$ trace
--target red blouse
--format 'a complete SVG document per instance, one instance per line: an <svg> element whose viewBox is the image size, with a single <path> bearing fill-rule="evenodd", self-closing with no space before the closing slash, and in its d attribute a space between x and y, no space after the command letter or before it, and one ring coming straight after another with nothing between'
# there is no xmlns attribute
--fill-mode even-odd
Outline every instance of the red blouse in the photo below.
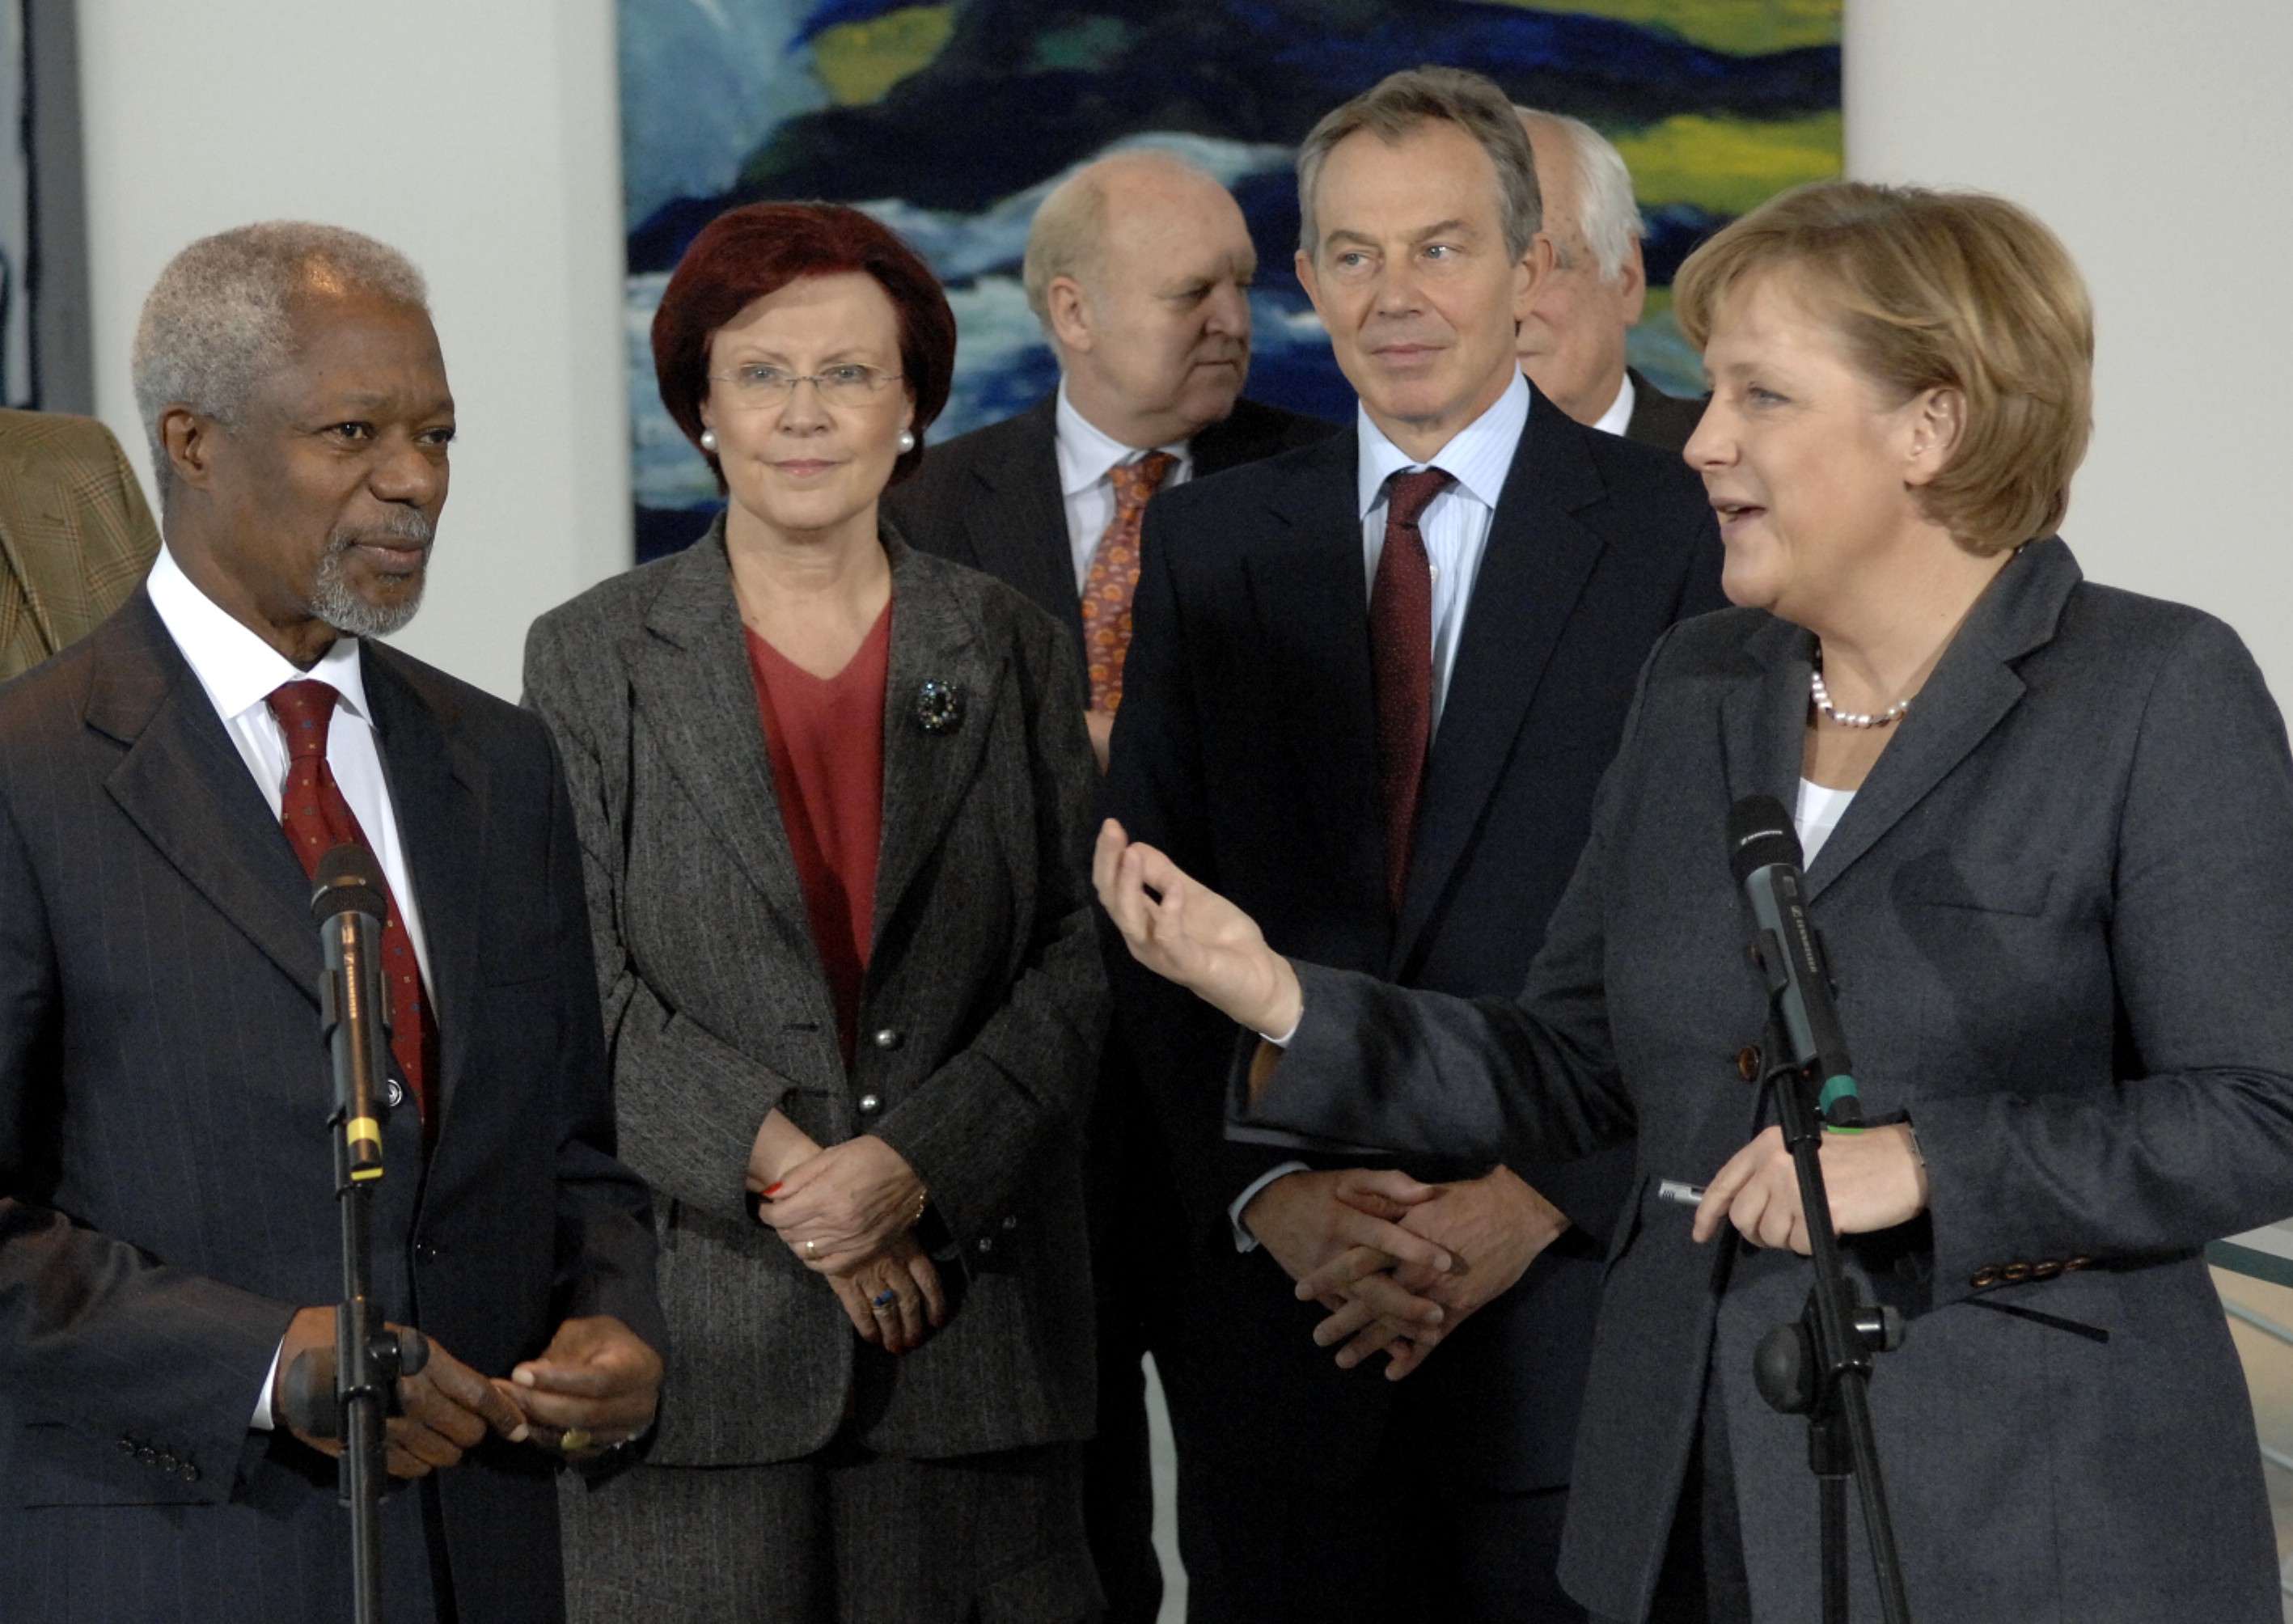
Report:
<svg viewBox="0 0 2293 1624"><path fill-rule="evenodd" d="M791 662L750 629L745 636L782 817L809 913L811 933L834 1000L839 1041L847 1066L854 1053L861 988L871 949L874 893L882 819L883 723L892 612L889 602L845 669L824 681Z"/></svg>

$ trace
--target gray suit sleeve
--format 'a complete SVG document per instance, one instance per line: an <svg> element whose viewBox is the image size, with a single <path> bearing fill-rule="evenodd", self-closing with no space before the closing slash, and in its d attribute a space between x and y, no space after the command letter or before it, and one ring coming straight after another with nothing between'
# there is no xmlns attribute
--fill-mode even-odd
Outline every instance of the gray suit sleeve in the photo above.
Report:
<svg viewBox="0 0 2293 1624"><path fill-rule="evenodd" d="M1031 948L1007 998L971 1042L883 1118L874 1132L901 1154L926 1186L943 1221L960 1240L987 1232L1011 1211L1051 1152L1078 1136L1107 1015L1108 1001L1083 856L1090 840L1089 811L1098 776L1083 720L1082 679L1048 618L1031 619L1020 635L1022 702L1027 707L1028 764L1038 831L1037 918Z"/></svg>
<svg viewBox="0 0 2293 1624"><path fill-rule="evenodd" d="M2197 621L2162 661L2145 706L2121 810L2111 917L2106 925L2125 1036L2138 1063L2110 1090L2030 1095L1990 1092L1922 1103L1914 1119L1928 1168L1939 1303L1966 1296L1977 1270L2019 1261L2130 1258L2183 1251L2293 1213L2293 771L2282 723L2260 673L2232 631L2211 618Z"/></svg>
<svg viewBox="0 0 2293 1624"><path fill-rule="evenodd" d="M608 742L587 721L610 711L626 729L627 695L587 692L587 678L612 661L578 660L556 626L545 619L529 635L524 666L525 703L546 721L557 742L578 833L606 1046L626 1130L620 1144L620 1159L662 1195L724 1216L747 1221L749 1216L744 1175L757 1130L791 1086L786 1080L656 998L631 962L621 927L622 863L628 845L625 737Z"/></svg>
<svg viewBox="0 0 2293 1624"><path fill-rule="evenodd" d="M49 1204L50 1159L61 1063L61 992L45 908L10 800L0 796L0 1386L12 1419L58 1422L106 1438L125 1434L162 1440L185 1458L216 1464L241 1456L252 1409L295 1308L158 1261L135 1247L78 1224ZM220 1502L231 1490L233 1475L211 1466L195 1489L199 1497Z"/></svg>

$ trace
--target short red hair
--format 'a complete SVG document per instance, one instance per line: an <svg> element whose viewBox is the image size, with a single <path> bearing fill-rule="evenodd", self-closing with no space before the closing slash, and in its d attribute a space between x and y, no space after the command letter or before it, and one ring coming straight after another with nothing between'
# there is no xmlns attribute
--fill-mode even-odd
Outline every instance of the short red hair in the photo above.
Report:
<svg viewBox="0 0 2293 1624"><path fill-rule="evenodd" d="M870 275L886 292L896 313L903 380L913 404L916 446L895 461L891 482L905 478L921 460L924 432L944 408L950 390L957 338L956 322L941 285L925 263L895 233L862 212L844 206L816 203L751 203L718 215L694 238L668 281L651 327L658 388L667 410L698 449L703 424L699 408L708 392L709 351L715 334L754 302L804 278L855 272ZM722 490L725 485L717 456L703 450Z"/></svg>

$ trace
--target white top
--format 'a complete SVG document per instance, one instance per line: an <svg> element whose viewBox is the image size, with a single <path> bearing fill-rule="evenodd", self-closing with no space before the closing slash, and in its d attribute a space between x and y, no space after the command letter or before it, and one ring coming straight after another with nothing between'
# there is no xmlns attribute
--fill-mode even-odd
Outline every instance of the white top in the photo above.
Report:
<svg viewBox="0 0 2293 1624"><path fill-rule="evenodd" d="M307 678L326 682L342 696L328 731L328 762L347 803L381 864L425 982L430 985L425 938L393 806L364 693L359 639L342 635L307 673L204 594L163 547L146 583L152 602L167 631L196 675L275 819L281 815L283 781L290 757L280 726L265 699L283 683Z"/></svg>
<svg viewBox="0 0 2293 1624"><path fill-rule="evenodd" d="M1151 453L1113 440L1089 421L1073 406L1064 377L1057 392L1055 443L1078 594L1084 587L1095 553L1117 509L1110 470L1136 462ZM1157 491L1181 484L1192 474L1189 442L1182 440L1151 448L1176 456L1177 464L1166 472Z"/></svg>
<svg viewBox="0 0 2293 1624"><path fill-rule="evenodd" d="M1636 402L1636 390L1628 371L1622 378L1619 392L1615 400L1592 426L1597 430L1620 437L1625 435Z"/></svg>
<svg viewBox="0 0 2293 1624"><path fill-rule="evenodd" d="M1802 869L1810 869L1856 795L1856 790L1830 788L1802 777L1799 785L1795 820L1803 852Z"/></svg>
<svg viewBox="0 0 2293 1624"><path fill-rule="evenodd" d="M1527 381L1516 369L1505 392L1480 416L1461 430L1425 463L1414 462L1378 429L1365 409L1357 409L1357 505L1362 517L1365 592L1373 590L1383 545L1386 521L1386 483L1392 474L1437 465L1454 480L1425 507L1417 526L1431 567L1432 720L1438 728L1471 595L1496 505L1527 423L1530 398Z"/></svg>

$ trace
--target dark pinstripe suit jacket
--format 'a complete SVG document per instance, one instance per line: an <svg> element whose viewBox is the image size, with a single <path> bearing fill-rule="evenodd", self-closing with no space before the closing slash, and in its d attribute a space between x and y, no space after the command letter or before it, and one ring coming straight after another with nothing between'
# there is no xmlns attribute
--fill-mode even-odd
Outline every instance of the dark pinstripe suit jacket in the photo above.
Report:
<svg viewBox="0 0 2293 1624"><path fill-rule="evenodd" d="M2055 538L2029 545L1977 604L1807 875L1811 918L1825 936L1868 1111L1908 1113L1923 1146L1931 1200L1920 1219L1847 1246L1866 1292L1910 1317L1904 1346L1878 1359L1870 1394L1914 1617L2078 1624L2264 1624L2280 1618L2270 1520L2244 1382L2200 1247L2293 1211L2293 769L2279 711L2235 634L2199 611L2083 583L2067 547ZM1813 639L1789 623L1737 609L1683 624L1657 649L1576 872L1520 995L1466 1003L1305 966L1306 1016L1260 1117L1347 1140L1490 1155L1569 1153L1636 1130L1639 1175L1608 1264L1560 1571L1572 1593L1602 1616L1641 1618L1657 1576L1711 1365L1724 1409L1755 1615L1789 1624L1818 1618L1817 1498L1800 1420L1768 1410L1749 1378L1761 1337L1801 1312L1810 1265L1790 1253L1691 1244L1687 1213L1655 1199L1659 1178L1705 1179L1753 1135L1762 1107L1732 1057L1762 1031L1765 998L1723 838L1734 796L1794 792L1802 755ZM1855 1555L1856 1618L1877 1616L1868 1561Z"/></svg>
<svg viewBox="0 0 2293 1624"><path fill-rule="evenodd" d="M577 804L624 1149L660 1200L662 1288L673 1342L653 1462L715 1465L790 1460L820 1449L842 1426L856 1381L860 1441L888 1455L938 1458L1084 1437L1093 1415L1092 1327L1080 1188L1078 1128L1106 1017L1106 996L1082 860L1095 772L1082 718L1082 683L1050 618L995 580L909 548L887 529L895 594L884 724L883 810L871 953L863 989L857 1053L847 1072L777 801L719 521L688 550L610 580L537 621L527 644L527 699L558 734ZM753 1135L775 1107L823 1145L869 1132L894 1146L921 1178L959 1253L940 1268L957 1301L952 1319L920 1349L894 1360L862 1345L829 1287L751 1215L743 1179ZM960 691L960 723L929 731L918 720L918 689L934 678Z"/></svg>
<svg viewBox="0 0 2293 1624"><path fill-rule="evenodd" d="M248 1416L294 1310L339 1298L339 1240L316 998L321 962L304 874L201 688L141 588L102 627L0 693L0 1610L9 1620L309 1620L348 1615L348 1530L328 1463L285 1434L250 1434ZM414 1112L393 1112L375 1216L375 1292L390 1317L418 1323L462 1361L495 1376L540 1350L566 1314L608 1312L660 1346L644 1190L615 1159L572 820L547 731L527 715L389 649L366 644L364 679L427 933L442 1051L438 1143L425 1172ZM551 1620L560 1616L555 1492L546 1456L490 1442L436 1482L444 1554L465 1620ZM402 1490L390 1497L385 1559L401 1596L427 1587L418 1500Z"/></svg>

